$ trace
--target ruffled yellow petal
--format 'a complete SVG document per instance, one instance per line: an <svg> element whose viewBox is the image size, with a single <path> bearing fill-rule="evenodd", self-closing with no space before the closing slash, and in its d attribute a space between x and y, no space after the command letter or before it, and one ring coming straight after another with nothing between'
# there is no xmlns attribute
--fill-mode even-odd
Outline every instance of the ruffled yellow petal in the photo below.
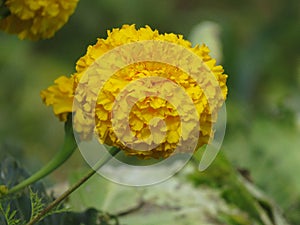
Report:
<svg viewBox="0 0 300 225"><path fill-rule="evenodd" d="M40 95L44 103L48 106L52 106L53 108L54 114L62 121L66 121L67 119L67 115L72 112L73 100L74 95L73 92L73 80L64 76L60 77L54 81L55 85L51 86L45 90L41 91Z"/></svg>

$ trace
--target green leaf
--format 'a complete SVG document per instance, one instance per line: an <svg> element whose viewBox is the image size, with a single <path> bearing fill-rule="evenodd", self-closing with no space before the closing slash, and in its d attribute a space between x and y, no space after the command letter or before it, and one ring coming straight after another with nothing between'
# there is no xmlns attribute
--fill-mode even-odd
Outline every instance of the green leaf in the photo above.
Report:
<svg viewBox="0 0 300 225"><path fill-rule="evenodd" d="M202 185L195 186L185 178L190 174L195 172L191 164L177 175L162 183L148 187L129 187L116 184L105 179L99 176L94 176L71 196L69 203L72 208L76 210L82 210L85 208L94 207L99 210L107 211L110 213L118 216L121 224L140 225L154 225L159 224L170 225L219 224L235 224L244 225L261 224L268 225L271 223L264 223L260 221L260 211L254 207L258 204L245 189L240 189L246 192L246 196L250 196L252 201L245 200L244 208L242 204L235 204L224 199L224 193L219 184L210 186ZM84 172L75 172L71 180L71 184L75 182L85 174ZM236 173L231 174L233 168L229 167L226 170L232 181ZM213 180L223 175L211 176L207 175L206 180ZM256 213L251 214L246 210L253 206ZM226 184L226 176L220 181ZM243 196L242 193L237 192L237 196ZM122 168L123 173L127 168ZM226 163L222 164L226 169ZM113 168L118 171L121 168ZM129 172L127 176L131 176Z"/></svg>
<svg viewBox="0 0 300 225"><path fill-rule="evenodd" d="M49 204L53 201L53 197L46 194L44 186L40 183L35 183L29 189L25 189L17 195L11 195L0 198L0 224L15 225L23 225L35 216ZM101 225L105 224L110 225L117 225L118 223L115 217L91 208L81 212L74 212L68 211L62 204L49 213L41 221L36 224L39 225L64 225L68 224L77 225ZM9 186L14 185L25 178L29 176L25 170L11 157L8 157L0 160L0 183Z"/></svg>
<svg viewBox="0 0 300 225"><path fill-rule="evenodd" d="M85 210L87 208L93 208L97 209L101 211L107 211L113 214L122 210L126 210L135 207L140 201L142 194L137 188L133 188L119 185L108 181L99 175L95 175L77 190L74 193L70 198L69 202L74 210L79 211ZM85 169L84 171L76 172L71 176L70 181L71 184L79 180L81 177L85 175Z"/></svg>

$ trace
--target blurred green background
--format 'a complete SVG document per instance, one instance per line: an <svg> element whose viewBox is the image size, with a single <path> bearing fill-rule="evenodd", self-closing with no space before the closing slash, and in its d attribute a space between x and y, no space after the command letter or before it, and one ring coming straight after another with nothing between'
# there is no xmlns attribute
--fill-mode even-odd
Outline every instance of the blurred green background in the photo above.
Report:
<svg viewBox="0 0 300 225"><path fill-rule="evenodd" d="M222 1L180 0L98 0L94 1L80 1L74 14L69 21L52 39L37 42L21 41L12 35L0 32L0 143L3 149L12 145L16 150L12 154L21 160L24 165L32 172L48 161L61 145L63 136L63 126L53 114L51 109L42 104L39 92L53 83L54 79L63 74L68 75L74 72L77 59L84 54L88 45L95 43L98 37L106 38L106 30L126 24L135 24L139 27L147 24L163 33L170 32L183 34L185 38L193 37L193 44L197 43L197 25L207 21L213 22L216 27L208 37L214 39L219 46L220 61L229 77L228 81L229 93L227 103L227 130L222 150L236 168L249 170L253 181L282 207L287 218L294 224L300 221L300 179L298 173L300 169L300 59L299 55L300 45L299 2L295 0L251 0L247 1L227 0ZM49 182L55 179L62 179L73 170L85 164L78 152L61 169L50 176Z"/></svg>

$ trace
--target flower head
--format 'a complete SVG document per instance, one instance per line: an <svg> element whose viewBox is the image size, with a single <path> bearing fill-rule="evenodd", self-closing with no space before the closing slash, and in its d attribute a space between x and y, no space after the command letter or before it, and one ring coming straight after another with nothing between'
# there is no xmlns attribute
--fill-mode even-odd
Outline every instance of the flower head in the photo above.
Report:
<svg viewBox="0 0 300 225"><path fill-rule="evenodd" d="M65 120L67 114L74 112L74 130L84 139L89 139L96 132L101 142L108 145L122 148L128 155L136 155L142 158L166 158L172 154L177 145L187 146L183 149L189 150L188 144L193 138L197 138L197 147L207 144L213 135L212 125L216 120L216 113L226 98L227 92L226 81L227 75L223 74L223 67L215 65L216 61L209 56L209 48L204 45L194 47L180 35L171 34L159 34L158 30L153 30L148 26L138 29L133 25L125 25L120 29L109 30L107 39L99 39L95 45L89 46L85 55L79 59L76 65L76 71L70 78L62 77L56 80L56 84L41 92L43 101L48 105L52 105L55 113L61 120ZM82 82L87 71L98 63L97 60L113 49L127 44L150 40L171 43L188 50L198 58L202 60L205 67L199 69L209 70L218 85L213 85L210 79L200 74L195 74L201 78L201 85L186 71L173 65L155 61L143 61L132 63L115 72L109 79L105 78L99 94L90 89L91 86L96 87L100 85L97 79L102 79L102 74L97 69L93 70L94 79ZM189 64L189 59L179 55L171 56L177 62L186 60ZM90 99L92 95L96 96L95 108L91 103ZM192 112L189 102L191 102L196 110L197 118ZM147 50L140 54L153 54L152 49ZM146 151L142 150L145 145L154 147ZM182 121L189 121L188 126L182 127ZM134 142L134 148L129 144L133 140L143 140ZM193 137L193 131L197 128L197 137ZM83 106L72 108L71 101L76 105ZM72 90L69 85L74 85ZM200 123L199 127L194 125ZM169 53L165 52L168 58ZM95 127L91 126L95 122ZM128 122L128 126L123 125Z"/></svg>
<svg viewBox="0 0 300 225"><path fill-rule="evenodd" d="M7 16L0 20L0 29L1 29L9 33L18 34L19 39L29 39L33 40L44 39L52 37L55 33L58 30L68 21L69 17L74 11L76 7L78 0L11 0L5 0L4 3L9 12Z"/></svg>

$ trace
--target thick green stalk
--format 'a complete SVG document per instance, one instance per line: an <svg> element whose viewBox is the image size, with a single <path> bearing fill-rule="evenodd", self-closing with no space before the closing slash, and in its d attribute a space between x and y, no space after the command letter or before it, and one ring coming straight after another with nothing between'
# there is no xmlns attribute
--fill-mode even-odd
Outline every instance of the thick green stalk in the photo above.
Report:
<svg viewBox="0 0 300 225"><path fill-rule="evenodd" d="M95 165L93 169L92 169L81 179L67 190L60 196L51 203L42 211L34 218L25 225L32 225L37 223L38 222L48 214L52 209L58 205L63 201L66 199L76 190L83 184L88 180L103 166L114 156L118 154L121 150L115 147L111 147L113 148L108 149L111 155L107 156L106 158L101 160Z"/></svg>
<svg viewBox="0 0 300 225"><path fill-rule="evenodd" d="M72 126L72 122L69 118L65 125L65 134L64 143L60 151L54 156L50 162L49 162L43 167L38 171L17 185L8 190L8 194L12 194L43 178L52 172L56 169L61 165L70 157L77 147L76 141L74 137Z"/></svg>

